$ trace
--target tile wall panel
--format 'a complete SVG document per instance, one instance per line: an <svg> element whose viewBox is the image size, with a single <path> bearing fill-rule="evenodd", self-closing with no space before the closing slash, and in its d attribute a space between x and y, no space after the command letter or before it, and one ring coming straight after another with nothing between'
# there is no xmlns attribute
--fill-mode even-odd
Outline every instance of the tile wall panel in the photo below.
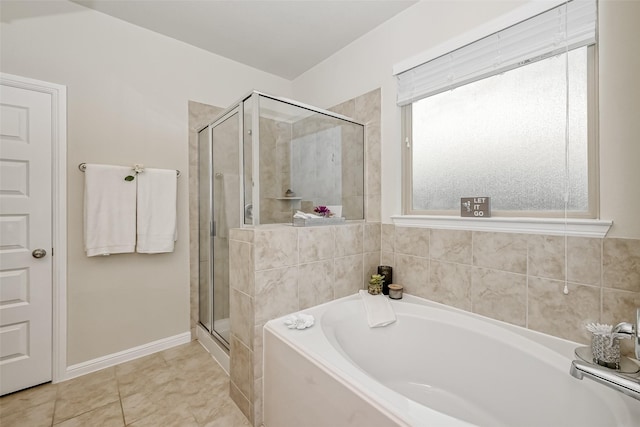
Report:
<svg viewBox="0 0 640 427"><path fill-rule="evenodd" d="M586 344L591 340L584 326L592 322L614 324L634 321L635 307L640 307L640 240L629 239L569 237L507 233L473 232L403 227L386 224L381 224L381 263L394 266L394 281L405 286L407 292L438 302L563 338ZM426 256L406 255L415 252L415 241L422 239L425 232L429 233L429 249ZM622 341L623 351L631 352L631 344ZM566 296L563 291L566 282L570 291Z"/></svg>

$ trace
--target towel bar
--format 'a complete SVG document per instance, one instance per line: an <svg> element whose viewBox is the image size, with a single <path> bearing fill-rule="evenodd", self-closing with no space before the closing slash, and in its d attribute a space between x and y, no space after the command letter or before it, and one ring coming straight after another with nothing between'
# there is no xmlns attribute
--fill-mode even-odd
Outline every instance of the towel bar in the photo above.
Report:
<svg viewBox="0 0 640 427"><path fill-rule="evenodd" d="M85 172L86 170L86 163L80 163L78 166L78 167L81 172ZM181 174L180 170L176 170L177 177L179 177Z"/></svg>

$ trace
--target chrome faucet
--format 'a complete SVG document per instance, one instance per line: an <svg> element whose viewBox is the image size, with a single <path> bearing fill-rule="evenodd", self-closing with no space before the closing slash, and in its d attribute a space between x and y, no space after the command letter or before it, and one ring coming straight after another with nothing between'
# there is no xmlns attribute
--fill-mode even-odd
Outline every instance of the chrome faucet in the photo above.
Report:
<svg viewBox="0 0 640 427"><path fill-rule="evenodd" d="M581 360L573 360L570 369L570 374L574 377L580 380L585 376L595 381L610 387L636 399L640 400L640 373L626 374L616 370L589 363ZM612 336L620 338L630 338L634 340L635 352L636 359L640 360L640 308L636 309L636 324L626 323L620 323L613 328L612 332Z"/></svg>

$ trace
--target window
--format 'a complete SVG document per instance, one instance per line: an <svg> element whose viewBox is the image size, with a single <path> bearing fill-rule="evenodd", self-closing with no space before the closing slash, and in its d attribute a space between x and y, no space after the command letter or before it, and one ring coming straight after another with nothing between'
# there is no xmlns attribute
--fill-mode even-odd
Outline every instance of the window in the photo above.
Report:
<svg viewBox="0 0 640 427"><path fill-rule="evenodd" d="M592 36L571 44L567 41L571 36L571 13L558 18L566 9L562 6L548 12L547 22L555 21L566 31L564 49L558 47L557 39L546 52L535 51L534 55L503 66L488 65L489 71L480 63L473 64L473 57L482 58L494 43L484 39L460 49L436 59L433 64L425 63L412 72L409 92L399 89L403 113L406 145L404 203L405 214L460 214L460 197L490 196L493 215L534 216L565 216L576 217L596 217L595 173L596 169L594 118L595 110L595 22ZM526 24L526 31L544 24L525 21L504 31L509 31ZM506 44L506 36L499 34L498 41Z"/></svg>

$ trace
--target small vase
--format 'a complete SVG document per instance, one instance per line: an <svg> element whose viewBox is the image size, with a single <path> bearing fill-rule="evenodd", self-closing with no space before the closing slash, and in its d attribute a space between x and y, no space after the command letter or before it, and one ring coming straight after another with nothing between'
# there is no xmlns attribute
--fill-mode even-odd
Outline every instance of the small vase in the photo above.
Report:
<svg viewBox="0 0 640 427"><path fill-rule="evenodd" d="M376 283L378 284L369 284L368 287L368 293L374 295L378 295L382 293L382 284L380 283Z"/></svg>

